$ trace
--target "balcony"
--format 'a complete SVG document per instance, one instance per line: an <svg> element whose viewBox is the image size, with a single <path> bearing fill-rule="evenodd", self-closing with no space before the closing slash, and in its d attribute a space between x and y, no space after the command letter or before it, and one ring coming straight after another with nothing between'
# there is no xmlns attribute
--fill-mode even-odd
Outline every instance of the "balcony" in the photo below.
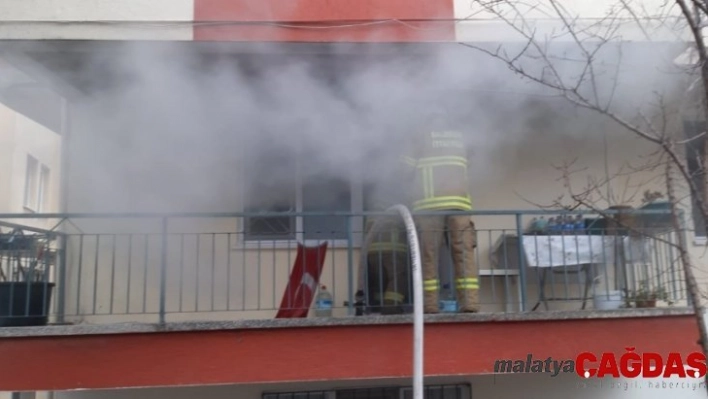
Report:
<svg viewBox="0 0 708 399"><path fill-rule="evenodd" d="M155 323L209 321L215 322L274 319L284 297L296 259L298 242L310 247L327 242L319 283L333 295L332 321L355 317L358 308L367 320L379 310L373 298L383 296L384 284L370 281L379 273L371 267L360 268L363 217L370 214L266 214L224 213L217 214L65 215L3 215L0 258L4 291L0 304L3 320L11 326L10 308L15 317L25 320L37 311L48 316L48 324ZM479 268L481 313L473 317L495 317L552 311L595 312L650 306L679 308L688 306L682 268L675 247L679 233L656 220L663 215L636 215L632 231L612 227L612 220L591 214L583 214L583 228L541 235L527 231L532 218L557 216L558 212L532 211L471 211L477 230L476 262ZM444 245L440 252L440 285L453 280L450 256ZM52 219L57 227L49 231L29 227L28 219ZM40 307L30 312L30 295L20 294L30 279ZM290 219L293 226L320 226L319 230L284 229L282 224ZM355 293L362 287L366 294L364 307L356 303ZM377 320L400 321L410 316L384 316ZM260 223L268 226L277 237L269 239ZM407 273L407 299L410 303L411 273ZM48 306L40 301L47 291L52 293ZM438 318L454 318L462 315L441 313ZM330 224L310 222L317 217Z"/></svg>

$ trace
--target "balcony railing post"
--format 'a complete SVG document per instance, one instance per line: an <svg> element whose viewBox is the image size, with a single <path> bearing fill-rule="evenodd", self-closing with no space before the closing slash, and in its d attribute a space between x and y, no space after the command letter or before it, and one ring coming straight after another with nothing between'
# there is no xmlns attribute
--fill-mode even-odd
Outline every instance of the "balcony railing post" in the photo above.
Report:
<svg viewBox="0 0 708 399"><path fill-rule="evenodd" d="M353 250L353 228L352 217L351 215L347 217L347 257L348 279L348 299L347 303L348 309L348 315L354 315L354 273Z"/></svg>
<svg viewBox="0 0 708 399"><path fill-rule="evenodd" d="M523 245L523 233L522 214L517 212L515 215L517 240L518 240L517 247L518 256L519 276L519 280L518 282L520 290L520 311L522 312L526 311L526 286L525 263L525 255Z"/></svg>
<svg viewBox="0 0 708 399"><path fill-rule="evenodd" d="M688 243L688 228L686 223L685 214L679 210L677 217L679 226L678 234L682 234L683 242ZM687 307L694 309L694 304L691 297L690 293L688 292L688 288L686 284L685 271L681 269L682 278L686 287L686 293L685 291L686 301ZM683 267L690 267L687 265L683 265ZM676 242L680 242L678 239L678 237Z"/></svg>
<svg viewBox="0 0 708 399"><path fill-rule="evenodd" d="M159 324L165 324L166 300L166 279L167 257L167 224L168 220L166 216L162 218L161 239L161 246L160 269L160 282L159 317Z"/></svg>
<svg viewBox="0 0 708 399"><path fill-rule="evenodd" d="M66 272L67 246L68 237L65 235L60 235L60 246L59 248L57 284L56 288L57 292L57 323L61 324L65 323L65 317L66 311L65 307L66 289Z"/></svg>

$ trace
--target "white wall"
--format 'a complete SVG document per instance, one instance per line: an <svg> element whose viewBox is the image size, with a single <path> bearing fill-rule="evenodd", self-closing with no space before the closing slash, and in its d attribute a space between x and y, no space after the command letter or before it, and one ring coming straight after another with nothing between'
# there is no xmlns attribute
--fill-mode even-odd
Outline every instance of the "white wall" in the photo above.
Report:
<svg viewBox="0 0 708 399"><path fill-rule="evenodd" d="M57 39L114 40L192 40L193 30L191 24L174 25L170 26L149 24L138 28L134 26L110 23L114 21L133 22L141 21L154 22L177 22L193 20L193 0L163 0L155 1L135 0L115 2L99 2L87 0L74 0L58 2L43 0L37 0L17 2L12 0L0 0L0 19L7 21L25 21L25 22L0 26L0 39ZM54 22L56 21L111 21L105 24L86 25L76 24L47 24L42 22Z"/></svg>
<svg viewBox="0 0 708 399"><path fill-rule="evenodd" d="M0 171L0 186L3 190L0 200L0 212L11 213L26 213L30 211L24 207L25 188L27 167L27 156L31 155L38 160L40 167L43 165L49 168L49 181L47 195L43 205L39 210L44 213L59 212L61 136L36 122L0 104L0 144L0 163L3 167ZM52 228L51 224L57 222L50 220L25 219L20 221L16 219L10 222L20 223L42 228ZM37 175L37 183L40 177Z"/></svg>
<svg viewBox="0 0 708 399"><path fill-rule="evenodd" d="M3 211L10 211L13 200L13 196L18 195L12 191L13 189L13 170L15 143L14 125L15 119L15 113L7 107L0 105L0 191L3 193L0 197L0 208Z"/></svg>

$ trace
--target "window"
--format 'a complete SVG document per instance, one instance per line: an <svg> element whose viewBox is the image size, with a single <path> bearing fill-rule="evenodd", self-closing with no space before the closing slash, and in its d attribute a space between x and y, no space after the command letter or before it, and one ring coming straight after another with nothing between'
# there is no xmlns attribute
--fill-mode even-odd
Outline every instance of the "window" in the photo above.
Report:
<svg viewBox="0 0 708 399"><path fill-rule="evenodd" d="M400 395L400 389L396 387L374 387L370 388L345 389L336 391L336 399L399 399Z"/></svg>
<svg viewBox="0 0 708 399"><path fill-rule="evenodd" d="M30 155L27 156L25 179L24 198L23 204L26 209L34 211L37 210L38 181L39 165L38 160Z"/></svg>
<svg viewBox="0 0 708 399"><path fill-rule="evenodd" d="M342 389L327 391L294 392L284 393L267 393L262 395L262 399L413 399L413 393L411 387L371 387L367 388ZM454 385L430 385L424 387L424 397L431 399L471 399L471 386L464 384L458 384Z"/></svg>
<svg viewBox="0 0 708 399"><path fill-rule="evenodd" d="M423 397L431 399L471 399L471 390L469 385L432 385L430 386L425 386L423 390ZM401 399L413 399L413 392L411 388L403 388L402 391Z"/></svg>
<svg viewBox="0 0 708 399"><path fill-rule="evenodd" d="M247 183L244 188L245 204L244 210L248 213L267 213L272 215L254 216L245 219L244 233L246 241L271 240L346 240L348 236L348 221L346 216L330 215L335 213L360 211L360 194L354 173L330 173L324 162L320 161L315 155L295 148L280 147L270 144L266 149L245 155L246 165L245 169ZM300 217L273 215L282 212L308 212L325 214ZM352 219L353 223L360 224L359 220Z"/></svg>
<svg viewBox="0 0 708 399"><path fill-rule="evenodd" d="M35 157L28 155L27 157L23 205L25 209L34 212L41 212L46 209L47 201L49 196L50 176L50 170L46 165L42 165Z"/></svg>
<svg viewBox="0 0 708 399"><path fill-rule="evenodd" d="M290 152L282 150L273 150L259 157L244 156L247 165L245 167L247 184L243 187L246 203L245 212L252 213L262 212L267 213L293 212L297 211L297 158ZM288 216L258 216L245 219L245 236L247 240L291 240L296 238L296 218Z"/></svg>
<svg viewBox="0 0 708 399"><path fill-rule="evenodd" d="M707 154L705 152L705 145L706 137L700 134L705 131L706 126L705 122L690 122L686 121L684 124L684 130L688 140L686 144L686 156L687 164L693 183L697 189L697 195L703 195L706 177L705 172L702 168L702 161ZM706 227L695 195L692 195L692 215L695 233L696 237L706 237Z"/></svg>
<svg viewBox="0 0 708 399"><path fill-rule="evenodd" d="M39 180L39 189L37 202L37 211L42 212L46 209L49 192L50 173L49 169L46 165L42 165L41 168Z"/></svg>
<svg viewBox="0 0 708 399"><path fill-rule="evenodd" d="M310 392L285 393L269 394L263 394L263 399L335 399L333 392L323 392L314 391Z"/></svg>

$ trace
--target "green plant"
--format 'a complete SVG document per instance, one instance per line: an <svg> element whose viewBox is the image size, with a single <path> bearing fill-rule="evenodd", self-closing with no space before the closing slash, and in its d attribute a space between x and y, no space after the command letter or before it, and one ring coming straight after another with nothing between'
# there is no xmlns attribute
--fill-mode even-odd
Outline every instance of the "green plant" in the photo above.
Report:
<svg viewBox="0 0 708 399"><path fill-rule="evenodd" d="M643 194L643 197L641 201L642 205L646 205L651 203L657 200L664 198L664 194L658 191L645 190Z"/></svg>
<svg viewBox="0 0 708 399"><path fill-rule="evenodd" d="M656 301L664 301L671 305L673 304L668 293L664 287L660 284L656 286L650 286L646 280L640 282L638 289L629 291L628 298L634 302L637 307L653 307Z"/></svg>
<svg viewBox="0 0 708 399"><path fill-rule="evenodd" d="M0 233L0 282L39 282L44 281L47 273L47 267L53 261L54 251L49 249L49 241L46 236L36 235L25 235L23 231L19 229L15 229L10 233Z"/></svg>

